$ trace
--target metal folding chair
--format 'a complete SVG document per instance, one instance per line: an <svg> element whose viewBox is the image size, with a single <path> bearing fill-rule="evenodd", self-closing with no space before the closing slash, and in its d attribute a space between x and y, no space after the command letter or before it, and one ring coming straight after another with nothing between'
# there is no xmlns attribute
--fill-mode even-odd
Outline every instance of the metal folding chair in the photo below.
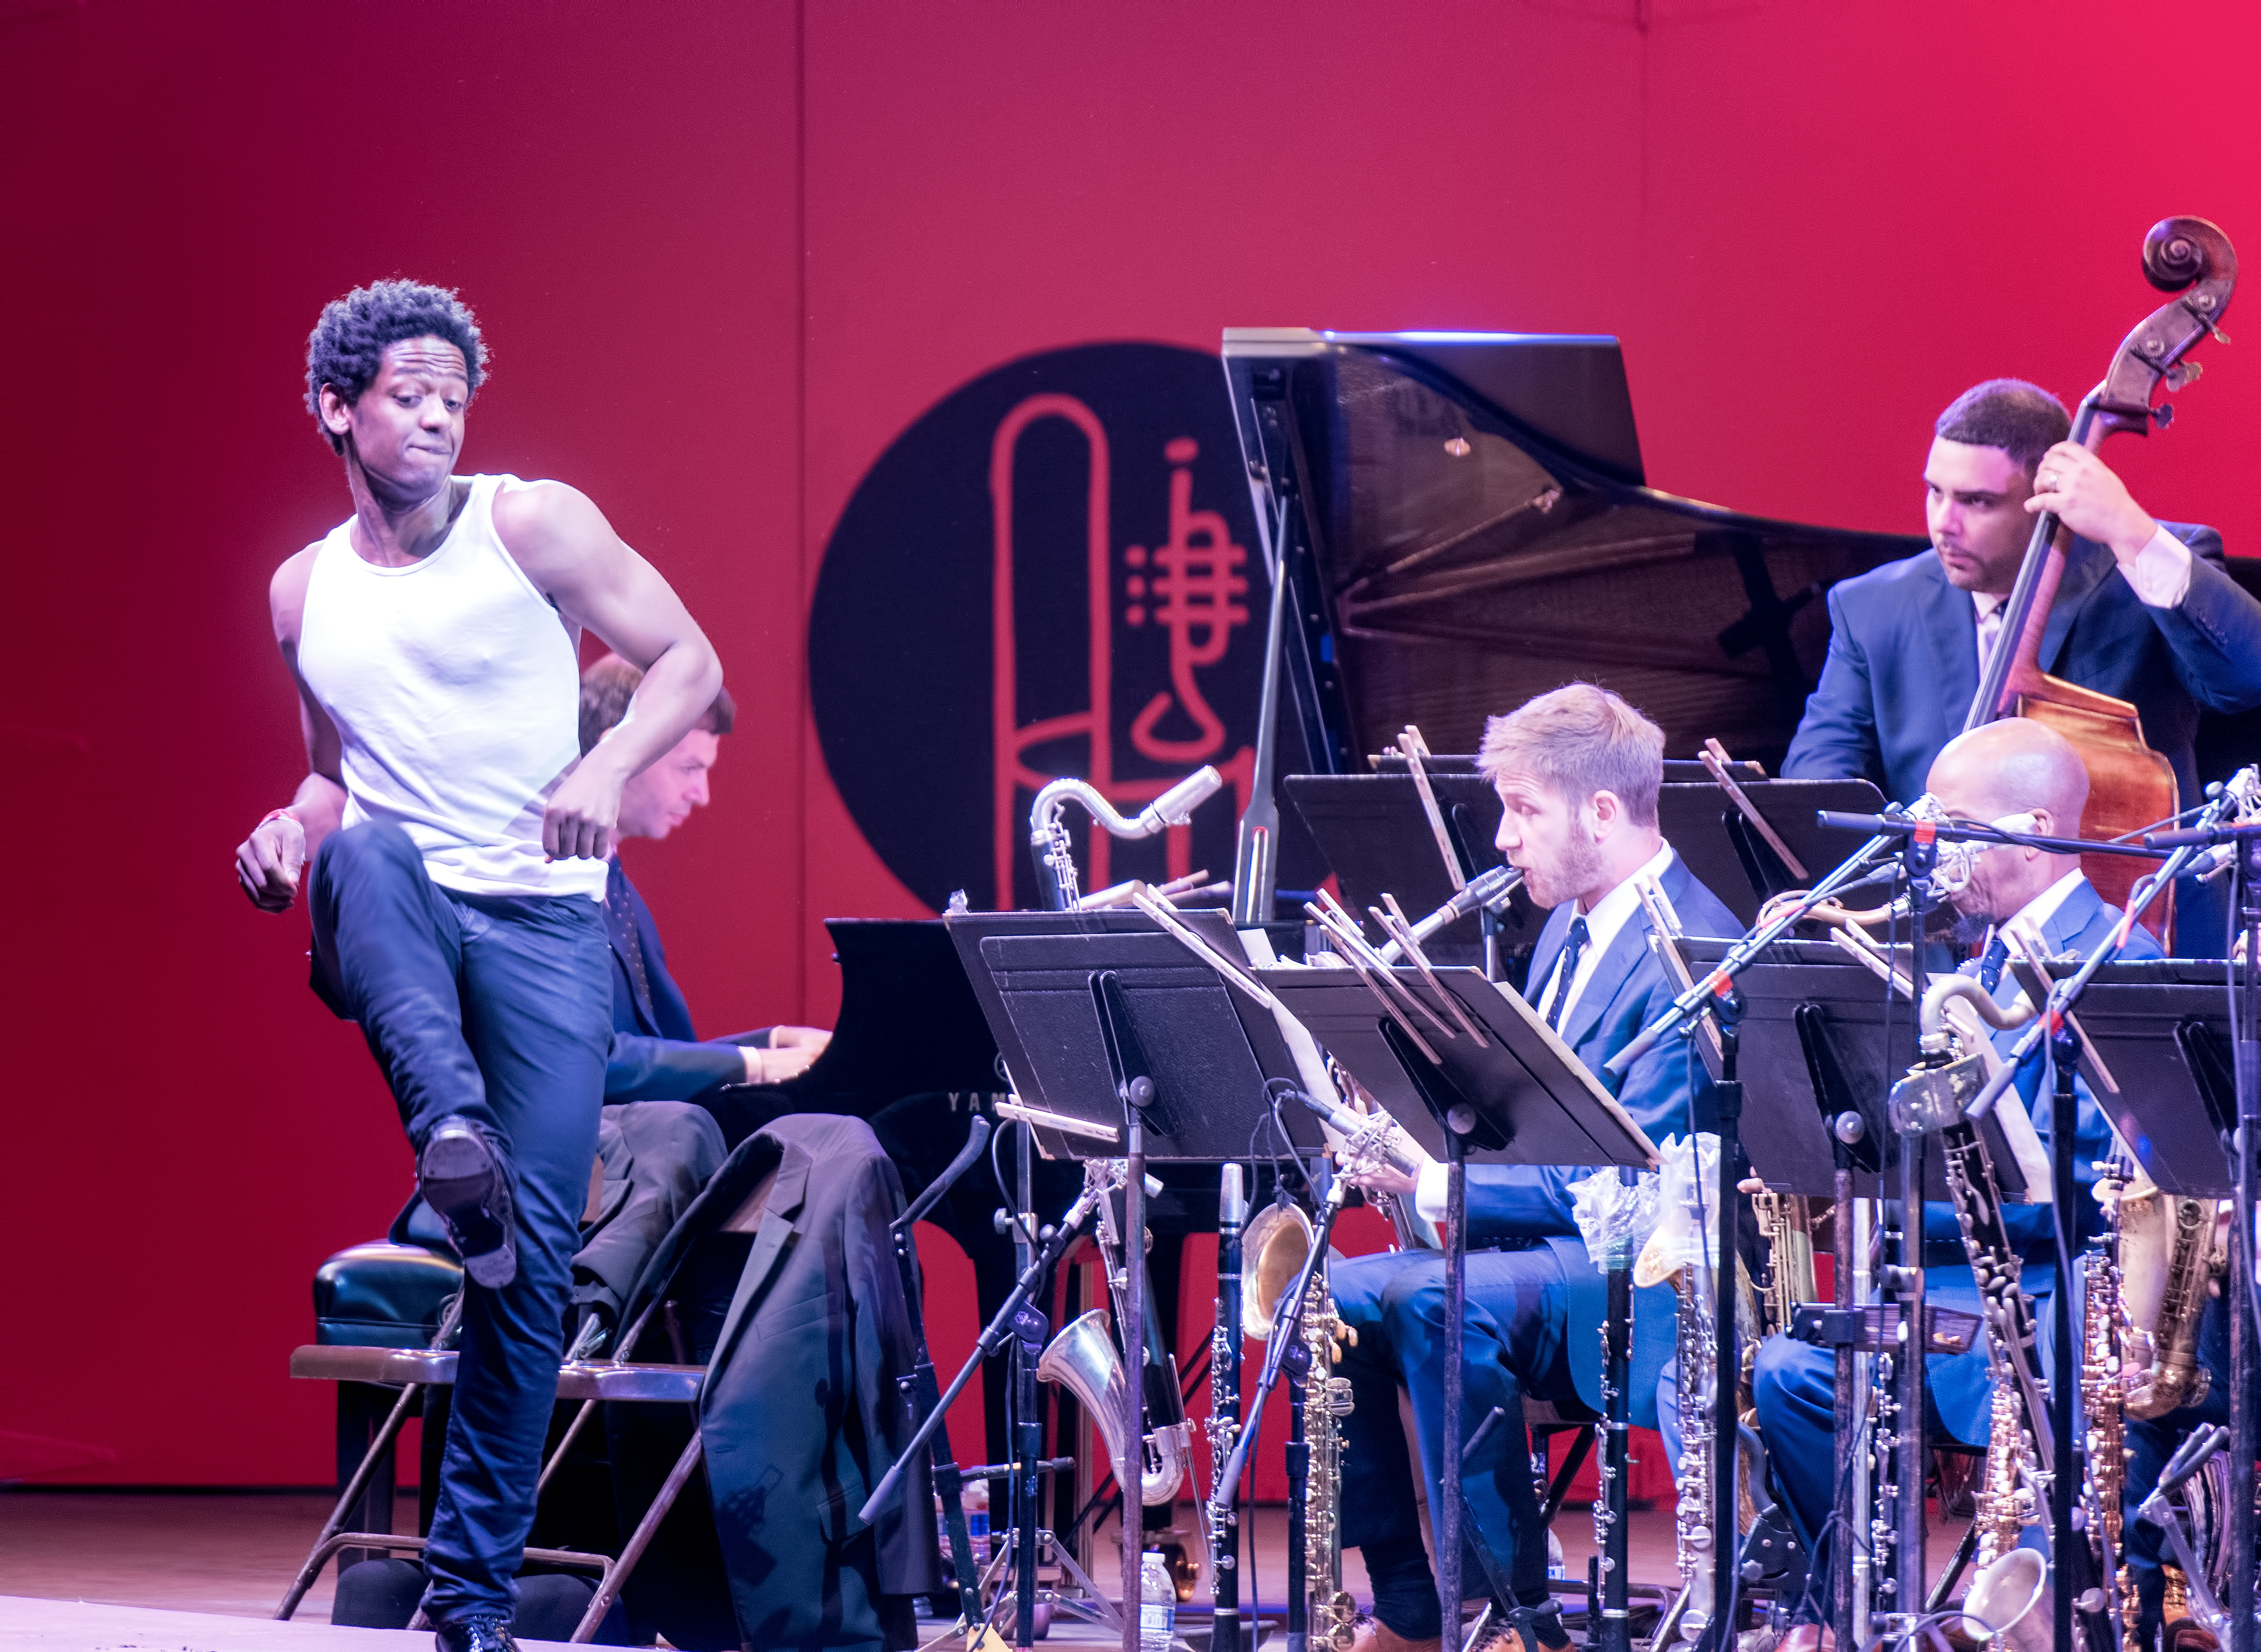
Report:
<svg viewBox="0 0 2261 1652"><path fill-rule="evenodd" d="M330 1557L344 1548L420 1554L426 1538L343 1530L381 1462L387 1460L418 1395L427 1389L453 1386L458 1355L443 1346L453 1332L458 1311L452 1304L431 1347L422 1350L314 1345L294 1349L289 1370L294 1378L401 1386L400 1396L348 1483L274 1616L289 1620ZM697 1406L707 1372L702 1365L634 1364L617 1355L614 1360L571 1361L559 1368L558 1398L581 1401L580 1409L543 1467L535 1494L539 1497L600 1402L670 1403ZM527 1548L527 1559L598 1573L598 1590L570 1639L583 1643L592 1637L702 1458L703 1439L694 1425L690 1440L617 1558L580 1551ZM631 1352L657 1303L620 1340L621 1354Z"/></svg>

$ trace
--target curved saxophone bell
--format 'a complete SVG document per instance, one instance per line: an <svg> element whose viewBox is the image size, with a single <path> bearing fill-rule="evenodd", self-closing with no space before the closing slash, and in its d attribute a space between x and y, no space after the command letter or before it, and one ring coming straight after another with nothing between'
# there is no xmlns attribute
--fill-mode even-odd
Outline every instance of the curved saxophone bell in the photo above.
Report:
<svg viewBox="0 0 2261 1652"><path fill-rule="evenodd" d="M1123 1422L1128 1393L1121 1356L1109 1332L1106 1311L1095 1308L1065 1327L1043 1351L1036 1368L1038 1378L1067 1388L1099 1426L1112 1463L1125 1462ZM1141 1440L1140 1502L1150 1506L1172 1502L1184 1480L1189 1454L1185 1424L1159 1429Z"/></svg>
<svg viewBox="0 0 2261 1652"><path fill-rule="evenodd" d="M1243 1233L1242 1329L1245 1338L1268 1343L1275 1326L1277 1311L1282 1297L1300 1273L1315 1239L1311 1222L1299 1206L1273 1203L1260 1210L1249 1221Z"/></svg>
<svg viewBox="0 0 2261 1652"><path fill-rule="evenodd" d="M1979 1569L1963 1602L1964 1633L1989 1645L2010 1648L2010 1652L2050 1652L2054 1635L2050 1581L2047 1568L2037 1551L2016 1548Z"/></svg>

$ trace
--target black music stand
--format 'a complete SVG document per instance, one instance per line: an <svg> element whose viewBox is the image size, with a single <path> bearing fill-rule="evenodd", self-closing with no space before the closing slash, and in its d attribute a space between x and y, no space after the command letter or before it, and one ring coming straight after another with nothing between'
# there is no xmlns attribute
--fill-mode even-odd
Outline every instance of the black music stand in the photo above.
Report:
<svg viewBox="0 0 2261 1652"><path fill-rule="evenodd" d="M954 914L946 921L1021 1100L1034 1108L1120 1133L1123 1120L1089 982L1102 971L1117 977L1128 1026L1149 1060L1157 1095L1145 1118L1147 1158L1157 1162L1213 1163L1248 1159L1254 1127L1270 1109L1265 1085L1274 1077L1303 1083L1286 1038L1272 1013L1225 987L1212 968L1137 910L1095 913ZM1245 959L1226 913L1188 910L1181 920L1232 962ZM1036 1138L1049 1157L1121 1156L1095 1138L1038 1125ZM1299 1107L1277 1110L1290 1142L1305 1157L1325 1151L1317 1121Z"/></svg>
<svg viewBox="0 0 2261 1652"><path fill-rule="evenodd" d="M1272 1012L1229 990L1209 965L1139 912L953 915L947 920L1024 1105L1084 1127L1032 1126L1049 1156L1127 1159L1123 1237L1126 1249L1143 1230L1145 1161L1213 1162L1244 1160L1267 1117L1277 1122L1293 1149L1308 1155L1324 1152L1324 1133L1305 1109L1274 1106L1272 1083L1303 1084L1295 1054ZM1118 1473L1124 1512L1123 1614L1126 1648L1134 1645L1139 1607L1138 1476L1129 1462ZM1145 1371L1143 1268L1129 1268L1121 1330L1125 1370ZM1186 925L1234 963L1245 957L1226 913L1185 912ZM1145 1434L1141 1382L1130 1383L1122 1437L1134 1443ZM1290 1589L1288 1634L1305 1633L1309 1591ZM1238 1642L1238 1620L1212 1626L1212 1642L1223 1652ZM1291 1570L1300 1577L1302 1546L1291 1543ZM1291 1483L1291 1511L1301 1507L1302 1485ZM1023 1411L1034 1417L1037 1397L1029 1394ZM1275 1336L1292 1334L1292 1313ZM1300 1464L1291 1453L1291 1483Z"/></svg>
<svg viewBox="0 0 2261 1652"><path fill-rule="evenodd" d="M1522 998L1470 967L1438 968L1432 980L1415 966L1391 971L1405 992L1426 1002L1458 1030L1448 1036L1424 1016L1385 1005L1379 988L1353 970L1272 968L1254 973L1407 1131L1447 1165L1443 1463L1448 1479L1462 1459L1466 1252L1465 1163L1473 1155L1487 1161L1541 1165L1615 1165L1626 1171L1656 1166L1655 1148L1637 1124ZM1629 1652L1626 1453L1629 1424L1631 1260L1610 1268L1603 1463L1609 1520L1604 1556L1607 1592L1590 1618L1604 1627L1596 1643L1612 1652ZM1461 1498L1445 1495L1433 1512L1441 1621L1456 1627L1461 1597ZM1487 1038L1481 1047L1435 992L1448 992Z"/></svg>
<svg viewBox="0 0 2261 1652"><path fill-rule="evenodd" d="M1739 1027L1748 1108L1755 1102L1768 1122L1743 1140L1754 1170L1774 1191L1834 1196L1835 1121L1849 1111L1863 1121L1852 1149L1855 1197L1895 1196L1890 1180L1899 1163L1898 1142L1884 1113L1884 1095L1917 1059L1918 1008L1897 991L1887 1007L1884 980L1830 942L1777 941L1736 979L1746 1002ZM2037 1138L2021 1107L2006 1124L1989 1115L1980 1124L2006 1201L2026 1203L2049 1182ZM1733 942L1688 937L1679 945L1693 965L1717 964ZM1939 1155L1925 1154L1926 1199L1945 1201L1949 1197Z"/></svg>
<svg viewBox="0 0 2261 1652"><path fill-rule="evenodd" d="M1805 887L1844 858L1842 834L1817 825L1816 810L1875 813L1885 806L1881 792L1867 779L1744 779L1736 775L1738 788L1805 870L1802 876L1765 840L1726 790L1714 782L1664 784L1659 793L1659 827L1689 870L1749 928L1766 899L1791 888Z"/></svg>
<svg viewBox="0 0 2261 1652"><path fill-rule="evenodd" d="M2219 960L2162 959L2101 966L2081 995L2074 1016L2100 1065L2085 1049L2078 1066L2092 1093L2142 1166L2164 1191L2176 1196L2229 1198L2236 1192L2233 1163L2221 1144L2236 1120L2233 1042L2224 984L2226 966ZM2031 966L2018 966L2021 980Z"/></svg>
<svg viewBox="0 0 2261 1652"><path fill-rule="evenodd" d="M1456 894L1415 782L1399 758L1395 772L1365 775L1287 777L1282 783L1338 881L1344 904L1360 922L1385 892L1395 894L1410 916L1417 918L1443 905ZM1501 863L1493 844L1501 815L1501 804L1489 785L1470 772L1439 772L1431 765L1430 782L1466 879ZM1476 923L1464 923L1438 933L1423 944L1425 954L1438 964L1475 965L1482 958L1482 931ZM1498 945L1508 951L1534 944L1547 916L1518 891L1496 928Z"/></svg>

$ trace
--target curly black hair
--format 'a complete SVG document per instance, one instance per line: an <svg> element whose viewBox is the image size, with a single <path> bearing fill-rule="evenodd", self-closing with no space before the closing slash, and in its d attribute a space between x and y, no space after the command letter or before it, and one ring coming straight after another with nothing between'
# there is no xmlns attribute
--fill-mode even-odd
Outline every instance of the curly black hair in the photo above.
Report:
<svg viewBox="0 0 2261 1652"><path fill-rule="evenodd" d="M434 335L455 345L464 355L470 391L475 395L486 376L486 349L472 313L453 291L404 279L375 282L326 305L308 341L306 401L319 430L336 453L343 453L344 442L322 422L319 392L326 384L335 389L348 405L355 404L377 372L386 346L406 340Z"/></svg>

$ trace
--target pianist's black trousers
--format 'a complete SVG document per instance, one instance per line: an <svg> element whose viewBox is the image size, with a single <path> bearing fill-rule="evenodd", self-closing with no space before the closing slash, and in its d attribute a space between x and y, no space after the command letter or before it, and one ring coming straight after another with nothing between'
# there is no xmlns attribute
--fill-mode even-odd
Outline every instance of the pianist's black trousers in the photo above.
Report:
<svg viewBox="0 0 2261 1652"><path fill-rule="evenodd" d="M411 1144L419 1150L439 1118L457 1113L484 1125L502 1145L514 1173L517 1273L510 1286L492 1291L466 1281L458 1368L427 1559L430 1579L425 1607L435 1623L512 1613L542 1448L554 1403L571 1268L594 1157L611 1022L610 966L600 909L592 899L470 896L433 884L412 841L396 826L370 822L334 833L319 851L310 885L317 990L336 1011L358 1022L391 1088Z"/></svg>

